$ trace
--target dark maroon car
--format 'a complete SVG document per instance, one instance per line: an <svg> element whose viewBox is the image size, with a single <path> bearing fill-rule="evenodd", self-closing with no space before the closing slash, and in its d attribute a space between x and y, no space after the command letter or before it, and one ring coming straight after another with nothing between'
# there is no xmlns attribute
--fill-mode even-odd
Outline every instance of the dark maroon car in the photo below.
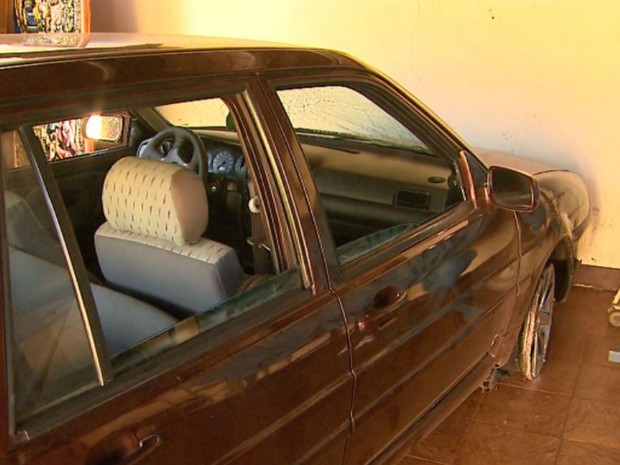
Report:
<svg viewBox="0 0 620 465"><path fill-rule="evenodd" d="M471 149L427 109L383 75L337 52L240 41L93 34L84 48L61 45L86 42L84 37L50 36L3 37L0 49L1 211L2 290L0 464L244 464L381 464L395 461L410 443L428 432L481 384L491 385L496 370L514 359L525 378L534 379L541 369L549 341L553 303L566 298L589 211L587 193L578 175L495 152Z"/></svg>

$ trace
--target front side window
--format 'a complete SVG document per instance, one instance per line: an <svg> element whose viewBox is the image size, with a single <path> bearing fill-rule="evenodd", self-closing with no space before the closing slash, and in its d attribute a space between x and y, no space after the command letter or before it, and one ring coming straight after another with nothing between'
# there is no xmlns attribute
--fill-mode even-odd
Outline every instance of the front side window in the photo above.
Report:
<svg viewBox="0 0 620 465"><path fill-rule="evenodd" d="M338 261L343 265L416 228L463 200L463 193L459 184L454 163L429 144L412 123L398 116L402 114L388 96L382 96L381 90L351 85L318 85L278 89L277 93L298 137L313 175L337 250Z"/></svg>

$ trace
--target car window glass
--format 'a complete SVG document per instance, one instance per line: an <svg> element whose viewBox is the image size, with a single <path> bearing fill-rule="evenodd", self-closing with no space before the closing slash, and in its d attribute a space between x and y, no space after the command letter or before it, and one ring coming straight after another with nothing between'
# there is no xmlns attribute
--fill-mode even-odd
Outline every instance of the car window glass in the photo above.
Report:
<svg viewBox="0 0 620 465"><path fill-rule="evenodd" d="M221 99L204 99L195 101L164 105L158 107L157 110L171 125L196 128L200 127L217 128L223 128L230 127L232 121L229 109Z"/></svg>
<svg viewBox="0 0 620 465"><path fill-rule="evenodd" d="M297 89L280 90L278 94L296 131L302 134L322 135L326 137L341 137L353 140L357 139L381 145L396 147L405 147L418 150L427 151L428 149L423 142L397 120L384 110L365 96L350 88L339 86L326 86Z"/></svg>
<svg viewBox="0 0 620 465"><path fill-rule="evenodd" d="M10 170L6 176L7 183L4 191L5 215L7 231L9 261L7 270L10 276L10 291L4 297L10 297L5 308L11 310L7 323L11 325L12 345L9 351L15 371L14 376L14 397L16 418L20 421L57 402L96 384L97 379L84 324L59 240L52 223L52 218L30 164L25 157L21 168ZM2 158L11 165L17 154L25 152L15 132L2 133Z"/></svg>
<svg viewBox="0 0 620 465"><path fill-rule="evenodd" d="M462 200L463 196L453 163L425 143L421 137L398 118L396 109L371 97L378 93L364 93L356 88L339 85L318 86L281 89L277 92L298 136L312 172L337 250L338 261L343 265L413 230Z"/></svg>
<svg viewBox="0 0 620 465"><path fill-rule="evenodd" d="M213 128L208 120L203 123L194 119L194 112L205 100L173 103L173 111L179 121L194 121L200 129L189 130L178 126L167 127L159 131L150 126L154 114L170 114L171 104L124 109L136 123L132 128L132 144L115 152L117 156L109 160L103 157L85 173L74 170L52 170L80 249L82 261L75 264L86 268L114 377L205 332L227 324L226 334L231 337L255 325L273 302L277 311L288 309L286 296L295 291L305 299L312 294L303 287L299 268L293 263L282 263L275 253L265 203L256 201L262 194L254 184L245 142L240 139L234 123L231 129ZM61 263L53 260L43 268L26 263L21 274L31 283L46 283L47 273L59 277ZM11 185L21 185L20 169L11 170L6 174ZM53 249L50 241L34 240L40 255ZM32 198L31 192L20 189L13 193L19 201ZM48 335L49 344L59 344L55 333ZM214 99L226 108L225 118L231 113L223 99ZM20 376L21 364L15 364L16 376ZM253 198L259 209L248 207ZM32 288L42 293L46 286ZM79 353L88 354L88 346Z"/></svg>

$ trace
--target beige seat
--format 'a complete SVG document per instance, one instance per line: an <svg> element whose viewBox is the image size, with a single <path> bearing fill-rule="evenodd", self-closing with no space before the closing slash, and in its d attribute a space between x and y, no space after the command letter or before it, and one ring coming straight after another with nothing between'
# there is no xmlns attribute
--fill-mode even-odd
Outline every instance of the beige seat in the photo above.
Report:
<svg viewBox="0 0 620 465"><path fill-rule="evenodd" d="M102 196L104 211L107 221L95 233L95 243L99 263L104 276L110 285L172 309L180 316L199 314L233 295L243 281L243 273L234 249L225 245L202 237L208 222L208 203L204 186L198 174L176 165L133 157L126 157L115 163L106 176Z"/></svg>

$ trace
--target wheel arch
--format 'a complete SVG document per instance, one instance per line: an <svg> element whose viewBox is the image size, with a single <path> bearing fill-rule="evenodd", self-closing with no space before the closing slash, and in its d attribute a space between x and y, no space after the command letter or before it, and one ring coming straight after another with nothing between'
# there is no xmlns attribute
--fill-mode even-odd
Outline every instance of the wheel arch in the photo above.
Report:
<svg viewBox="0 0 620 465"><path fill-rule="evenodd" d="M549 258L546 263L553 263L555 272L555 300L559 303L564 302L568 296L572 283L575 266L575 258L571 240L567 237L563 237L556 245Z"/></svg>

